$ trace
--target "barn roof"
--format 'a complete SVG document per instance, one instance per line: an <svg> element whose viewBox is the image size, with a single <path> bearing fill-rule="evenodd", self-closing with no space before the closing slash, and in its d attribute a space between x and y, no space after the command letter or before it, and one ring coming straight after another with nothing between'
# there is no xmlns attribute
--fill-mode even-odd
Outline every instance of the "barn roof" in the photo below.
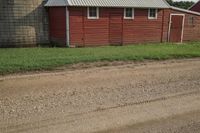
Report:
<svg viewBox="0 0 200 133"><path fill-rule="evenodd" d="M192 6L188 8L189 10L193 8L195 6L200 3L200 0L197 1L197 2L192 5Z"/></svg>
<svg viewBox="0 0 200 133"><path fill-rule="evenodd" d="M48 0L48 1L45 6L78 6L89 6L106 7L129 7L146 8L169 8L169 7L168 3L164 0Z"/></svg>
<svg viewBox="0 0 200 133"><path fill-rule="evenodd" d="M67 5L67 0L48 0L46 4L44 5L48 7L55 6L67 6L68 4Z"/></svg>
<svg viewBox="0 0 200 133"><path fill-rule="evenodd" d="M200 13L198 12L193 11L180 8L171 6L171 9L183 12L192 14L197 15L199 15L200 17Z"/></svg>

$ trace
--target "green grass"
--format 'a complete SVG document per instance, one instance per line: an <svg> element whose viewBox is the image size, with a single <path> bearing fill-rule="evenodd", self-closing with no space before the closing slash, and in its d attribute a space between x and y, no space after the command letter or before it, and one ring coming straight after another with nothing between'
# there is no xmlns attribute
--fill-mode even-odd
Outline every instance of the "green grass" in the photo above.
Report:
<svg viewBox="0 0 200 133"><path fill-rule="evenodd" d="M63 66L69 64L84 62L109 61L120 61L141 60L148 59L155 60L159 60L177 58L185 58L200 57L200 42L192 42L194 43L182 44L178 44L180 45L165 43L167 44L156 44L144 45L118 46L111 46L91 48L77 48L73 49L65 48L20 48L4 49L0 49L0 74L4 74L18 72L38 70L49 70L54 68Z"/></svg>

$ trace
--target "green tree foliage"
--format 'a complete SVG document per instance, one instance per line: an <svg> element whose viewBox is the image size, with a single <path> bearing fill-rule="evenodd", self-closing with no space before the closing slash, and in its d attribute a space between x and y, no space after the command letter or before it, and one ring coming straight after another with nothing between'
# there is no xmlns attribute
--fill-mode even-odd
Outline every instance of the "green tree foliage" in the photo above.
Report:
<svg viewBox="0 0 200 133"><path fill-rule="evenodd" d="M176 0L176 2L172 0L165 0L172 6L179 7L180 8L187 9L193 5L195 3L191 1L183 1L177 2Z"/></svg>
<svg viewBox="0 0 200 133"><path fill-rule="evenodd" d="M165 0L172 6L173 4L173 0Z"/></svg>

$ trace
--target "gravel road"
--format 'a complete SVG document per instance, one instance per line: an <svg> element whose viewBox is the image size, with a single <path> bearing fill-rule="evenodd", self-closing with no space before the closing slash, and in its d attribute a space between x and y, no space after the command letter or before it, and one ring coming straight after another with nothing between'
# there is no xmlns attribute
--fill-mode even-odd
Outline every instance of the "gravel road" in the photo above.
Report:
<svg viewBox="0 0 200 133"><path fill-rule="evenodd" d="M6 133L25 132L28 130L35 130L30 128L26 129L26 124L36 124L36 127L48 127L54 125L55 123L49 123L45 125L41 125L45 121L53 121L63 116L63 115L72 117L82 115L114 108L118 108L126 106L144 104L149 102L162 100L168 98L181 95L182 96L192 93L198 93L200 90L200 58L194 59L175 60L161 61L147 61L139 63L131 63L124 65L100 67L94 67L85 69L73 70L67 70L60 72L54 72L35 74L3 76L0 77L0 132ZM23 125L24 130L17 130ZM46 132L51 132L47 130Z"/></svg>

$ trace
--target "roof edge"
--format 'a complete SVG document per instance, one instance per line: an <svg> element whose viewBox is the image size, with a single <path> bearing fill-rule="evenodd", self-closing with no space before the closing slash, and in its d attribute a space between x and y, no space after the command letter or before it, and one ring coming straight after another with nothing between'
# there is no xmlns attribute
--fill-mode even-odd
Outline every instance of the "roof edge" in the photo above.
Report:
<svg viewBox="0 0 200 133"><path fill-rule="evenodd" d="M189 10L194 7L194 6L200 2L200 0L198 1L188 8L188 10Z"/></svg>
<svg viewBox="0 0 200 133"><path fill-rule="evenodd" d="M162 0L170 9L171 5L165 0Z"/></svg>
<svg viewBox="0 0 200 133"><path fill-rule="evenodd" d="M170 9L170 7L153 7L147 6L149 7L144 7L130 6L95 6L97 7L101 7L110 8L108 7L113 8L138 8L143 9L141 8L146 9L150 8L163 9ZM69 7L92 7L94 6L80 5L66 5Z"/></svg>
<svg viewBox="0 0 200 133"><path fill-rule="evenodd" d="M69 5L69 1L68 3L69 0L59 0L55 2L55 0L47 0L47 1L44 6L47 7L63 7Z"/></svg>
<svg viewBox="0 0 200 133"><path fill-rule="evenodd" d="M200 17L200 13L198 12L193 11L189 10L176 7L172 6L170 6L170 8L176 10L188 13L194 14L195 15L199 15Z"/></svg>
<svg viewBox="0 0 200 133"><path fill-rule="evenodd" d="M71 0L66 0L67 3L65 4L68 6L72 5L71 2Z"/></svg>
<svg viewBox="0 0 200 133"><path fill-rule="evenodd" d="M79 3L75 3L75 5L72 4L74 4L73 1L74 0L47 0L47 4L46 2L45 7L61 6L79 6L80 8L80 6L84 7L91 6L93 5L90 3L85 4L81 5L78 5L81 3L77 4ZM165 6L158 6L160 5L155 6L151 5L152 6L143 6L143 7L141 6L140 8L155 8L166 9L170 7L170 6L166 0L160 0L163 4ZM102 4L103 5L98 5L98 7L129 7L138 8L137 6L131 5L133 6L125 5L112 5L114 6L110 5L106 6L104 3L104 5Z"/></svg>

